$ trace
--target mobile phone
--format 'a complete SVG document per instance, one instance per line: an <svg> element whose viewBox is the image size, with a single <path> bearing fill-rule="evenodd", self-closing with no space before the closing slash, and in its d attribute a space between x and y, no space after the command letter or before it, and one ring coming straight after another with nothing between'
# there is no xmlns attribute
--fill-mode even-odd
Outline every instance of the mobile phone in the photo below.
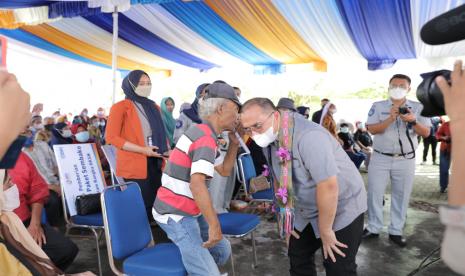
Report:
<svg viewBox="0 0 465 276"><path fill-rule="evenodd" d="M10 169L14 167L15 166L21 152L23 146L28 137L25 136L17 136L19 137L15 140L13 142L8 149L4 156L0 161L0 169Z"/></svg>

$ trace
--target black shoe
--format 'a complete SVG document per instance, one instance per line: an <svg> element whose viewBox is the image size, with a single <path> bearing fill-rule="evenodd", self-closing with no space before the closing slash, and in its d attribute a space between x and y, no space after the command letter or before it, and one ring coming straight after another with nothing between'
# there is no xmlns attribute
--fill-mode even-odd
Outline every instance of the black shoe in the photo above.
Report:
<svg viewBox="0 0 465 276"><path fill-rule="evenodd" d="M401 247L405 247L407 244L407 242L405 238L404 238L400 235L389 235L389 239L393 242Z"/></svg>
<svg viewBox="0 0 465 276"><path fill-rule="evenodd" d="M440 188L440 193L445 193L446 192L446 188Z"/></svg>
<svg viewBox="0 0 465 276"><path fill-rule="evenodd" d="M379 236L379 234L373 233L372 234L369 230L368 232L368 229L364 229L362 236L363 239L378 238Z"/></svg>

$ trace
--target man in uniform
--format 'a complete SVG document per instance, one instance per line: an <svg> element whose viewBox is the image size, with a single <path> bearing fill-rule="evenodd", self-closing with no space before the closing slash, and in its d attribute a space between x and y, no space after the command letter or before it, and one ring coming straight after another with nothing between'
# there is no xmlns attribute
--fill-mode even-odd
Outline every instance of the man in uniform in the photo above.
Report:
<svg viewBox="0 0 465 276"><path fill-rule="evenodd" d="M389 82L389 99L373 103L368 115L367 126L368 131L374 135L373 147L374 151L370 161L368 172L368 224L364 232L363 238L371 238L378 237L383 225L383 199L386 187L390 179L391 185L391 223L388 230L390 240L402 247L406 245L406 240L402 235L404 225L415 173L415 154L418 144L417 135L424 137L429 136L430 126L430 120L420 115L423 107L420 103L409 100L405 97L410 90L411 80L407 75L395 74Z"/></svg>
<svg viewBox="0 0 465 276"><path fill-rule="evenodd" d="M361 176L338 142L325 129L294 112L279 112L269 99L261 98L254 98L245 103L241 112L241 123L246 131L263 150L275 179L280 179L288 172L292 172L292 189L295 195L285 193L295 201L292 207L295 216L294 231L289 241L290 275L317 275L314 259L314 254L319 248L323 248L326 275L356 275L356 256L361 241L363 228L363 217L367 207L366 202L366 193ZM288 151L291 168L282 169L283 162L277 154L283 147ZM286 146L282 144L284 140L292 141L290 145ZM289 135L287 139L279 137Z"/></svg>

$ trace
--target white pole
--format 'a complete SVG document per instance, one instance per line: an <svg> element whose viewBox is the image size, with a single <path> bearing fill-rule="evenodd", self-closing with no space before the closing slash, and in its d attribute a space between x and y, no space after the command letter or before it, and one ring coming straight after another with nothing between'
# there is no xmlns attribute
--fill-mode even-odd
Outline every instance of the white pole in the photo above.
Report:
<svg viewBox="0 0 465 276"><path fill-rule="evenodd" d="M118 11L116 6L115 5L115 9L112 14L113 18L113 33L112 54L112 63L113 83L113 89L112 104L116 103L115 102L117 87L117 78L116 80L117 74L117 64L118 34Z"/></svg>

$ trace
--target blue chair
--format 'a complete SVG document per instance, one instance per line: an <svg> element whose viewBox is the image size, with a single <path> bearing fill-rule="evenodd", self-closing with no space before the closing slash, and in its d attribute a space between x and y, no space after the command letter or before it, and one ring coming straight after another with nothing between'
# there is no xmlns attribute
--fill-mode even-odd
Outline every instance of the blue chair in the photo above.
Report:
<svg viewBox="0 0 465 276"><path fill-rule="evenodd" d="M68 214L67 201L66 203L65 191L63 183L61 184L62 196L61 195L63 205L64 217L66 224L66 229L65 234L69 236L70 229L85 229L91 231L95 239L96 245L97 256L99 272L100 276L102 275L102 268L100 250L100 246L99 242L103 232L103 219L101 213L92 214L83 216L77 215L69 217ZM88 237L86 236L73 234L72 237ZM71 204L75 204L74 202Z"/></svg>
<svg viewBox="0 0 465 276"><path fill-rule="evenodd" d="M227 237L234 238L241 238L249 234L251 235L252 244L253 264L253 268L257 268L257 263L256 246L255 241L254 232L260 223L260 219L259 216L252 214L239 213L233 212L218 214L218 217L223 235ZM235 269L233 252L231 252L231 263L234 276L235 274Z"/></svg>
<svg viewBox="0 0 465 276"><path fill-rule="evenodd" d="M136 183L130 182L125 184L108 187L101 193L101 200L109 260L111 268L116 275L144 275L183 276L187 274L183 264L180 252L176 245L171 243L153 245L153 240L151 230L146 216L146 212L139 186ZM122 272L116 268L114 260L122 261ZM125 189L121 189L121 186L125 186Z"/></svg>
<svg viewBox="0 0 465 276"><path fill-rule="evenodd" d="M269 189L251 194L249 192L250 180L257 176L255 168L252 157L249 153L244 153L238 156L238 162L237 171L239 182L243 184L244 192L246 196L251 198L252 202L273 202L274 195L273 186L271 185L270 189Z"/></svg>
<svg viewBox="0 0 465 276"><path fill-rule="evenodd" d="M123 178L121 177L116 176L116 148L112 145L104 145L103 147L102 145L102 150L109 164L112 176L112 184L115 185L120 184L124 184L125 182Z"/></svg>

